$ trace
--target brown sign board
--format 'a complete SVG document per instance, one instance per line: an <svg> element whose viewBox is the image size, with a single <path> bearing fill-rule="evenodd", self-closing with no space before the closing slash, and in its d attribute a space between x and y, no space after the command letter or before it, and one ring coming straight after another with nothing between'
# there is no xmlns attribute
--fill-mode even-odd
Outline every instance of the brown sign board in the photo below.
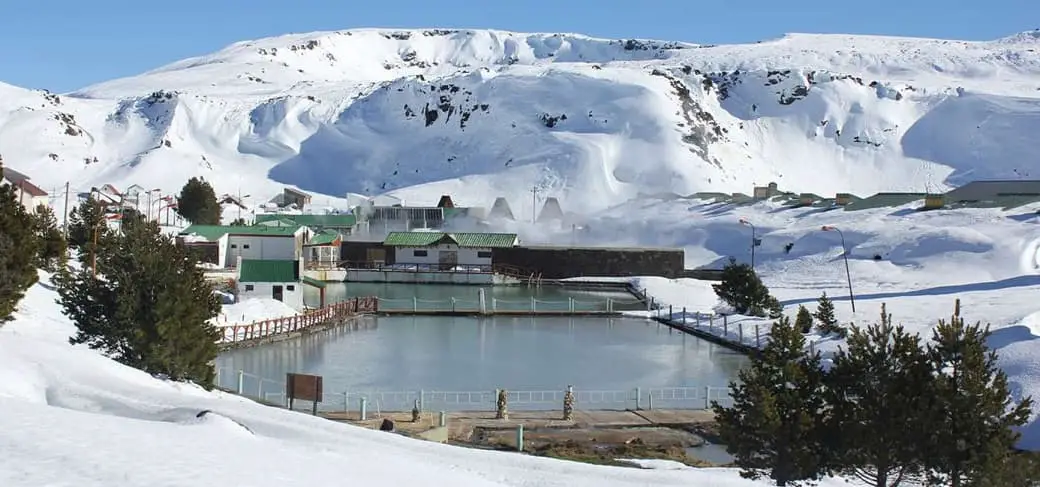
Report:
<svg viewBox="0 0 1040 487"><path fill-rule="evenodd" d="M287 373L286 382L286 393L290 401L296 399L316 402L314 403L322 402L323 390L322 376L290 373Z"/></svg>

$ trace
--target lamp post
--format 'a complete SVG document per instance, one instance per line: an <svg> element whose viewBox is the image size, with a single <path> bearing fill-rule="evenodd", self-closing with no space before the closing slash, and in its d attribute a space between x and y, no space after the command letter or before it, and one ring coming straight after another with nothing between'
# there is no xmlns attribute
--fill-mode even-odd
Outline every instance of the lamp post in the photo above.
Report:
<svg viewBox="0 0 1040 487"><path fill-rule="evenodd" d="M753 270L755 266L755 249L757 242L756 231L755 227L748 219L744 218L740 218L739 222L750 227L752 231L751 246L751 264Z"/></svg>
<svg viewBox="0 0 1040 487"><path fill-rule="evenodd" d="M851 276L847 256L848 252L843 234L839 228L833 226L825 225L821 227L821 231L833 231L838 233L841 240L843 251L842 255L844 260L846 270L850 301L851 307L854 314L855 312L855 306L854 295L851 280Z"/></svg>

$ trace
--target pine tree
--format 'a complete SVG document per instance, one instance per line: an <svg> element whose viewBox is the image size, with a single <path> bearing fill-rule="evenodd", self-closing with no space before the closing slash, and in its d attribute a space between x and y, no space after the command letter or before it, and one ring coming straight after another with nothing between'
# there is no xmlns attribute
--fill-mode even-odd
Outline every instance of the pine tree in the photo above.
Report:
<svg viewBox="0 0 1040 487"><path fill-rule="evenodd" d="M68 247L80 249L81 255L92 251L95 241L102 239L107 230L104 205L91 195L70 212L68 224Z"/></svg>
<svg viewBox="0 0 1040 487"><path fill-rule="evenodd" d="M10 320L11 316L25 292L37 279L37 272L35 268L36 240L32 230L32 222L30 216L18 199L13 187L9 184L0 184L0 323ZM0 173L4 170L0 164Z"/></svg>
<svg viewBox="0 0 1040 487"><path fill-rule="evenodd" d="M755 479L767 476L781 486L817 479L823 474L827 457L822 445L824 411L823 380L824 374L820 366L821 359L818 353L809 356L804 352L805 338L786 316L775 321L771 329L771 340L758 356L753 356L751 366L739 372L739 380L729 384L733 407L723 407L715 401L713 407L721 439L745 478Z"/></svg>
<svg viewBox="0 0 1040 487"><path fill-rule="evenodd" d="M810 311L804 305L799 305L799 306L795 321L795 327L804 334L811 332L813 321L813 317Z"/></svg>
<svg viewBox="0 0 1040 487"><path fill-rule="evenodd" d="M818 323L817 328L824 335L833 333L842 337L846 336L847 332L844 328L839 325L834 313L835 309L833 303L824 292L818 300L817 309L814 316Z"/></svg>
<svg viewBox="0 0 1040 487"><path fill-rule="evenodd" d="M994 485L990 480L1008 475L1007 469L1015 466L1012 450L1021 435L1013 429L1027 423L1031 414L1032 398L1026 397L1016 404L1012 398L1007 376L998 366L996 352L988 348L986 342L990 335L989 326L966 325L960 314L960 303L957 299L954 313L949 322L941 320L934 330L928 353L932 369L937 375L931 388L922 392L934 398L933 407L924 415L931 419L928 426L932 432L932 442L927 446L926 467L933 472L931 480L934 484L955 487L971 485ZM1029 480L1033 482L1040 480L1034 472Z"/></svg>
<svg viewBox="0 0 1040 487"><path fill-rule="evenodd" d="M58 278L59 301L66 313L77 324L78 332L70 341L75 344L85 343L108 354L121 363L176 380L190 380L206 387L212 386L214 372L209 364L216 356L219 333L209 321L219 313L220 304L203 274L171 239L162 235L156 223L133 220L98 253L96 278L87 267Z"/></svg>
<svg viewBox="0 0 1040 487"><path fill-rule="evenodd" d="M211 185L203 179L193 177L183 187L177 200L177 211L180 215L193 224L220 225L222 210Z"/></svg>
<svg viewBox="0 0 1040 487"><path fill-rule="evenodd" d="M773 319L779 318L782 311L782 306L776 298L770 295L769 291L751 266L745 263L738 263L732 258L722 271L721 282L712 286L718 297L734 308L735 312L743 315L768 316Z"/></svg>
<svg viewBox="0 0 1040 487"><path fill-rule="evenodd" d="M54 271L65 262L67 246L64 236L57 226L57 221L52 210L44 205L39 205L31 216L33 232L38 243L37 247L36 264L39 267L49 271Z"/></svg>
<svg viewBox="0 0 1040 487"><path fill-rule="evenodd" d="M930 432L926 428L927 419L921 416L927 412L930 398L921 394L931 381L931 367L919 337L908 333L900 326L892 325L891 317L882 304L881 321L864 329L853 326L847 341L848 350L839 350L827 375L827 400L831 413L828 423L829 450L834 454L833 468L836 473L848 474L869 485L880 487L895 486L919 478L927 451L923 447Z"/></svg>

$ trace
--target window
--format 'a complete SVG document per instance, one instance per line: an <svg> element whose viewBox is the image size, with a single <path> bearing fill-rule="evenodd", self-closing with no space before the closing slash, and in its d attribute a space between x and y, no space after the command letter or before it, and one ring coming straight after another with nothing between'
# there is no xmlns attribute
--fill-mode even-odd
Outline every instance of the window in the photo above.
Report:
<svg viewBox="0 0 1040 487"><path fill-rule="evenodd" d="M490 251L478 251L477 253L477 257L483 259L488 259L492 258L492 252Z"/></svg>
<svg viewBox="0 0 1040 487"><path fill-rule="evenodd" d="M237 244L232 244L231 243L230 248L235 249L237 248Z"/></svg>
<svg viewBox="0 0 1040 487"><path fill-rule="evenodd" d="M250 247L250 245L248 244L244 244L242 248L245 249L249 249Z"/></svg>
<svg viewBox="0 0 1040 487"><path fill-rule="evenodd" d="M245 291L249 292L254 290L254 285L250 284L246 284L245 287Z"/></svg>
<svg viewBox="0 0 1040 487"><path fill-rule="evenodd" d="M429 253L425 250L414 250L413 252L413 256L418 257L426 257Z"/></svg>
<svg viewBox="0 0 1040 487"><path fill-rule="evenodd" d="M287 291L293 291L295 290L295 286L293 285L287 285L286 288Z"/></svg>

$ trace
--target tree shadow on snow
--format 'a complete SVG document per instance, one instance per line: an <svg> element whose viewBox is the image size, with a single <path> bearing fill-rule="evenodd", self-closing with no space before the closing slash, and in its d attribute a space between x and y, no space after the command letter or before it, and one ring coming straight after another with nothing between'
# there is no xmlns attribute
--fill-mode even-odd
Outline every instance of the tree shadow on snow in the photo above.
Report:
<svg viewBox="0 0 1040 487"><path fill-rule="evenodd" d="M855 293L856 299L867 300L885 299L902 297L933 296L949 295L970 292L988 291L1033 286L1040 286L1040 275L1026 275L1001 280L988 282L934 287L910 291L867 294ZM801 304L818 301L814 298L789 300L781 303L785 306ZM830 297L832 301L848 301L848 296L835 295Z"/></svg>

